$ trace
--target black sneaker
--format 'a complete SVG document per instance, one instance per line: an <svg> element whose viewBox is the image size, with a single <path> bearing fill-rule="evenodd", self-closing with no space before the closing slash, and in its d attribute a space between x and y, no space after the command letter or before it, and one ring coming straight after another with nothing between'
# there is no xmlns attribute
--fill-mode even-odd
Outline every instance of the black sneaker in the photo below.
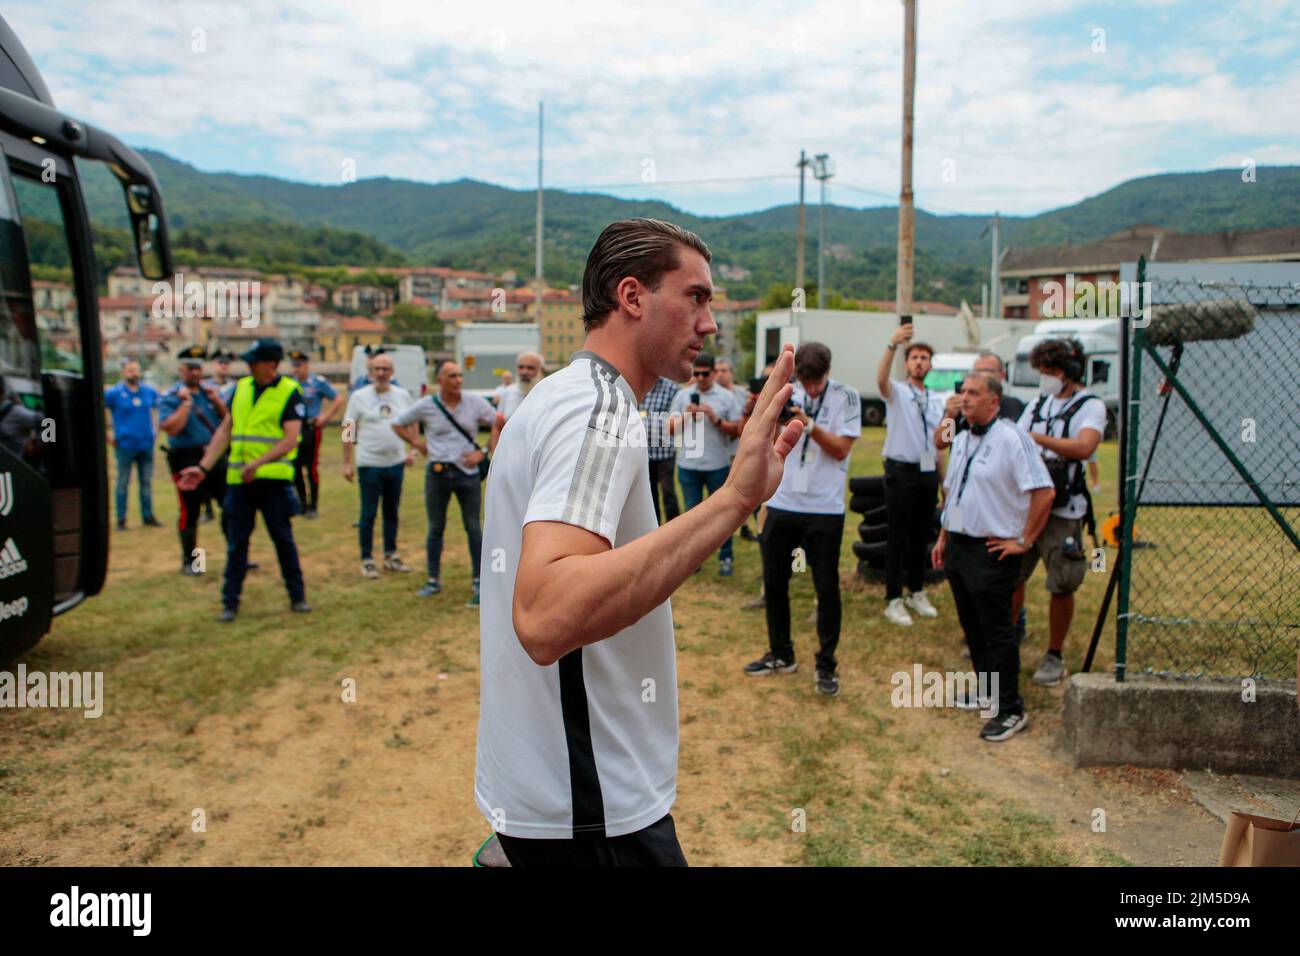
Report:
<svg viewBox="0 0 1300 956"><path fill-rule="evenodd" d="M832 697L838 696L840 692L839 683L835 673L818 669L815 687L817 693Z"/></svg>
<svg viewBox="0 0 1300 956"><path fill-rule="evenodd" d="M741 526L739 533L739 535L743 540L750 541L757 541L757 537L747 524Z"/></svg>
<svg viewBox="0 0 1300 956"><path fill-rule="evenodd" d="M225 623L232 622L236 619L238 609L230 607L224 607L216 619L219 622Z"/></svg>
<svg viewBox="0 0 1300 956"><path fill-rule="evenodd" d="M116 524L116 530L120 531L124 531L128 528L125 520L119 520Z"/></svg>
<svg viewBox="0 0 1300 956"><path fill-rule="evenodd" d="M297 613L310 613L312 609L305 599L291 603L291 611Z"/></svg>
<svg viewBox="0 0 1300 956"><path fill-rule="evenodd" d="M142 520L143 525L150 527L162 527L162 523L158 521L155 517L151 516Z"/></svg>
<svg viewBox="0 0 1300 956"><path fill-rule="evenodd" d="M745 665L744 672L750 676L769 676L775 673L794 673L798 666L797 662L775 657L772 653L768 652L760 659Z"/></svg>
<svg viewBox="0 0 1300 956"><path fill-rule="evenodd" d="M1022 712L1003 715L991 719L985 724L980 733L982 739L992 742L1002 742L1027 727L1028 721L1027 713Z"/></svg>

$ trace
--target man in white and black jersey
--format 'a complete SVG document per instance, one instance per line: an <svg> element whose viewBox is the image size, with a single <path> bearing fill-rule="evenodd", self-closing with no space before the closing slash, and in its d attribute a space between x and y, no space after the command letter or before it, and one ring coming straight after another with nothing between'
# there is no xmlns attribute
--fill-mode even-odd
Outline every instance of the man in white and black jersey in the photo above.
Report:
<svg viewBox="0 0 1300 956"><path fill-rule="evenodd" d="M1049 623L1049 646L1032 680L1047 687L1059 683L1066 673L1062 650L1072 622L1075 594L1089 568L1082 533L1086 522L1095 536L1085 463L1096 450L1106 427L1106 409L1103 401L1083 388L1085 361L1081 343L1072 339L1048 339L1036 344L1030 355L1031 366L1040 372L1040 397L1026 408L1018 424L1040 448L1057 491L1046 527L1034 550L1025 555L1015 599L1016 613L1024 604L1024 587L1041 557L1047 569L1046 586L1050 594Z"/></svg>
<svg viewBox="0 0 1300 956"><path fill-rule="evenodd" d="M715 495L660 527L651 504L645 428L636 406L660 376L683 381L716 325L708 308L713 292L708 249L696 235L668 223L636 218L614 223L602 232L588 258L583 280L585 345L567 367L540 381L504 429L491 466L487 487L481 615L481 702L475 787L476 803L493 826L511 865L684 865L670 812L675 797L678 739L675 649L670 596L780 483L784 461L802 434L798 420L780 426L779 415L791 393L792 350L784 350L744 432L730 475Z"/></svg>
<svg viewBox="0 0 1300 956"><path fill-rule="evenodd" d="M1013 628L1012 597L1019 573L1021 556L1031 551L1046 523L1053 492L1048 472L1029 437L998 415L1002 384L993 375L974 371L963 381L961 411L970 425L955 437L945 481L946 494L940 535L932 552L932 566L945 570L980 687L989 689L990 700L968 699L956 702L965 709L984 709L988 719L980 734L985 741L1001 742L1028 726L1019 688L1019 647Z"/></svg>

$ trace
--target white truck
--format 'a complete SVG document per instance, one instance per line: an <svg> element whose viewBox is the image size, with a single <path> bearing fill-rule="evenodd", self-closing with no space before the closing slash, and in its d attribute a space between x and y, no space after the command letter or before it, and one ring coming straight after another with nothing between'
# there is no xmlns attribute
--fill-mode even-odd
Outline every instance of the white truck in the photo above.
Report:
<svg viewBox="0 0 1300 956"><path fill-rule="evenodd" d="M1017 344L1014 363L1009 370L1011 393L1028 405L1038 398L1040 374L1030 365L1030 355L1035 345L1048 338L1075 338L1083 346L1085 357L1085 386L1104 401L1109 413L1108 432L1112 429L1119 407L1120 364L1119 357L1119 318L1097 319L1061 319L1041 320L1034 323L1032 333L1022 337Z"/></svg>
<svg viewBox="0 0 1300 956"><path fill-rule="evenodd" d="M421 346L405 344L386 344L379 347L392 359L394 368L393 383L404 388L416 399L428 392L428 366L426 354ZM367 365L369 357L374 350L367 351L366 346L354 346L349 373L349 389L353 390L368 382Z"/></svg>
<svg viewBox="0 0 1300 956"><path fill-rule="evenodd" d="M464 376L463 389L489 399L496 387L502 384L502 377L507 371L513 374L518 354L527 351L541 353L541 340L539 326L535 323L499 322L458 322L456 328L455 354Z"/></svg>
<svg viewBox="0 0 1300 956"><path fill-rule="evenodd" d="M885 417L885 405L876 385L876 370L887 343L900 322L896 313L808 309L800 312L787 309L759 312L756 321L755 375L761 374L767 363L775 358L786 341L795 344L815 340L828 346L832 353L832 377L855 388L861 396L863 425L881 425ZM1009 367L1021 338L1041 323L1028 320L975 318L966 308L957 315L916 314L913 318L915 330L914 340L930 345L937 353L974 353L986 349L999 355Z"/></svg>

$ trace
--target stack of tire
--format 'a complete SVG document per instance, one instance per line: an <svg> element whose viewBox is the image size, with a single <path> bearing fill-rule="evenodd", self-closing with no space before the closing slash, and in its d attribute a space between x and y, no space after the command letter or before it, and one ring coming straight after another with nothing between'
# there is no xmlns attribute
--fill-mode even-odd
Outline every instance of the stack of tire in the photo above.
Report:
<svg viewBox="0 0 1300 956"><path fill-rule="evenodd" d="M862 519L858 526L860 540L853 543L853 550L858 559L858 575L870 580L884 581L888 540L888 512L885 497L885 479L883 475L850 478L849 485L851 496L849 506L851 511L860 515ZM926 567L925 583L934 584L944 580L943 571ZM937 509L926 547L932 547L940 527Z"/></svg>

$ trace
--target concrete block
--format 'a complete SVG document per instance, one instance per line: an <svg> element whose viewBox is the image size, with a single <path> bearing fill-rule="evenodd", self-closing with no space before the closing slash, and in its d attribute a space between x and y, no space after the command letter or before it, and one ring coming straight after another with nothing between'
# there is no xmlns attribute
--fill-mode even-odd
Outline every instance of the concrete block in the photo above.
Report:
<svg viewBox="0 0 1300 956"><path fill-rule="evenodd" d="M1137 676L1118 684L1110 674L1075 674L1068 680L1061 726L1062 742L1077 766L1132 764L1137 766L1214 771L1218 773L1252 773L1300 778L1300 715L1295 684L1289 681L1258 681L1254 688L1254 702L1243 701L1243 684L1238 681L1196 681Z"/></svg>

